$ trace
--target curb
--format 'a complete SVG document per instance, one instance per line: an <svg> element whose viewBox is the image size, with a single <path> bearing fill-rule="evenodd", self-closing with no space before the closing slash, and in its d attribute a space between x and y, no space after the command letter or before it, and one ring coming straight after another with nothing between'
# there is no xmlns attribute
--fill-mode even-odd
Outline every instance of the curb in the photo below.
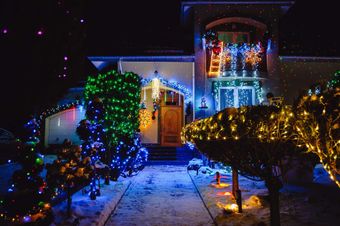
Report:
<svg viewBox="0 0 340 226"><path fill-rule="evenodd" d="M215 226L219 226L218 225L216 221L211 213L204 200L198 188L193 179L188 170L187 169L187 174L188 174L197 192L203 204L211 218Z"/></svg>
<svg viewBox="0 0 340 226"><path fill-rule="evenodd" d="M108 216L107 216L105 221L104 222L103 226L105 226L111 217L114 213L117 207L120 203L122 199L125 195L127 191L131 185L132 184L132 180L130 180L128 185L123 193L117 202L113 209Z"/></svg>

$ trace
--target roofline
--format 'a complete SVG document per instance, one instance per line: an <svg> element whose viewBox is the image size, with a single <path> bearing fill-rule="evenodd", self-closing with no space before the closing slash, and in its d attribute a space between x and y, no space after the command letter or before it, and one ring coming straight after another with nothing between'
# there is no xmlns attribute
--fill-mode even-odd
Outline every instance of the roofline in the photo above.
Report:
<svg viewBox="0 0 340 226"><path fill-rule="evenodd" d="M275 1L271 0L273 1L182 1L181 4L181 20L183 24L185 20L184 17L185 13L192 7L196 5L277 5L288 8L285 10L288 10L295 2L295 0L285 1Z"/></svg>
<svg viewBox="0 0 340 226"><path fill-rule="evenodd" d="M120 61L118 60L125 61L157 61L174 62L178 62L176 61L183 62L194 62L195 58L195 56L193 55L186 55L182 56L90 56L87 58L91 61Z"/></svg>
<svg viewBox="0 0 340 226"><path fill-rule="evenodd" d="M183 8L184 5L213 5L211 4L218 5L243 5L247 4L260 5L292 5L296 2L294 1L183 1L185 2L181 2Z"/></svg>
<svg viewBox="0 0 340 226"><path fill-rule="evenodd" d="M311 56L279 56L280 60L284 62L340 62L340 57L329 57Z"/></svg>

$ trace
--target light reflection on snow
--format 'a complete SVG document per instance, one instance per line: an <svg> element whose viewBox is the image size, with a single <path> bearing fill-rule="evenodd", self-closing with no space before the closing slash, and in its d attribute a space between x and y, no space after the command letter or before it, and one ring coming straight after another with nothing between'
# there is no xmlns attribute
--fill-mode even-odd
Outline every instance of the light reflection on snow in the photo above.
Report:
<svg viewBox="0 0 340 226"><path fill-rule="evenodd" d="M225 188L230 186L230 184L226 183L222 183L218 184L214 183L211 183L210 186L217 188Z"/></svg>

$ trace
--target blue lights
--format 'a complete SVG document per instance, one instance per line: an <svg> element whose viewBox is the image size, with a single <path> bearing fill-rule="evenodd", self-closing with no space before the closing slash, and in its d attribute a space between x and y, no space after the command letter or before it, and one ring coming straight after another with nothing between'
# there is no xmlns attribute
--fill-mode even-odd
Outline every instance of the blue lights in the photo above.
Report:
<svg viewBox="0 0 340 226"><path fill-rule="evenodd" d="M169 81L165 79L160 76L157 76L157 77L163 85L167 87L172 88L179 91L179 92L183 93L186 101L189 101L192 96L191 91L183 85L175 81ZM143 78L141 82L142 82L142 86L145 86L151 83L152 79Z"/></svg>

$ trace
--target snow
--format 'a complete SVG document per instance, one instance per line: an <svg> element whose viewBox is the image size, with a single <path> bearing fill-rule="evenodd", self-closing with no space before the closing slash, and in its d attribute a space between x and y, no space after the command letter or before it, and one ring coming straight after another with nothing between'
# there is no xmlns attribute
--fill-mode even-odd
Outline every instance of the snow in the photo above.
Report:
<svg viewBox="0 0 340 226"><path fill-rule="evenodd" d="M207 173L202 173L202 171L196 176L196 172L190 171L189 173L197 187L205 203L218 225L257 225L261 222L269 226L269 216L270 218L268 193L263 181L255 182L239 175L239 185L242 192L243 208L243 214L237 213L237 207L235 210L235 202L231 195L232 184L231 183L232 178L230 173L220 172L222 177L221 182L222 186L217 186L215 177L216 169L206 168ZM323 180L323 184L317 183L309 184L303 186L291 185L286 185L280 190L281 220L281 224L291 226L336 226L340 220L340 190L332 183L324 184L327 180Z"/></svg>
<svg viewBox="0 0 340 226"><path fill-rule="evenodd" d="M72 196L72 214L70 218L67 218L67 202L65 201L52 208L55 218L54 222L51 226L64 225L73 225L73 222L77 219L79 220L80 226L85 225L83 226L92 225L101 226L105 224L111 213L116 207L124 193L131 184L131 178L119 178L117 182L110 181L110 185L102 185L101 192L101 196L97 196L96 200L90 200L89 195L79 191ZM101 180L101 185L103 182Z"/></svg>
<svg viewBox="0 0 340 226"><path fill-rule="evenodd" d="M73 195L72 210L72 217L66 220L66 201L54 207L55 220L53 225L72 225L75 219L80 219L80 225L109 225L194 225L211 225L215 222L219 225L258 225L262 223L269 226L269 210L268 193L263 181L256 182L240 176L239 181L243 202L243 214L238 214L231 193L231 175L230 170L217 164L218 168L214 169L202 165L202 160L194 159L190 164L200 166L197 176L195 171L187 171L187 166L171 165L154 165L148 166L136 176L129 178L121 178L116 182L111 181L110 185L103 185L100 196L95 200L90 200L88 194L84 194L80 191ZM314 179L313 183L302 185L285 185L281 192L280 198L281 210L281 222L283 226L336 226L340 220L340 189L330 180L328 175L321 165L317 165L314 170ZM20 168L20 164L13 163L0 166L0 187L3 192L8 188L8 181L14 171ZM215 175L218 170L221 176L221 185L216 185ZM45 156L44 163L52 163L56 156Z"/></svg>
<svg viewBox="0 0 340 226"><path fill-rule="evenodd" d="M7 190L8 189L10 185L10 181L14 172L21 169L21 165L18 163L8 163L10 164L6 164L0 165L0 194L6 194ZM56 159L56 155L45 155L44 158L44 163L51 163ZM42 170L44 171L40 174L44 177L46 173L46 170Z"/></svg>
<svg viewBox="0 0 340 226"><path fill-rule="evenodd" d="M136 177L128 190L122 199L114 213L108 221L107 226L146 225L212 225L213 222L193 184L188 174L185 166L179 166L155 165L153 166L148 166Z"/></svg>

